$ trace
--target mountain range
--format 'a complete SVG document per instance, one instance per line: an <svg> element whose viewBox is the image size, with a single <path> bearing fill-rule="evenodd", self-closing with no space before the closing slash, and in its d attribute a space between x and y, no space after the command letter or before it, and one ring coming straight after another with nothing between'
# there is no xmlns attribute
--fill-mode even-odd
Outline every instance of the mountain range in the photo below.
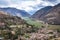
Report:
<svg viewBox="0 0 60 40"><path fill-rule="evenodd" d="M39 10L35 13L32 16L24 10L20 10L21 9L11 8L11 7L8 7L8 8L0 8L0 11L2 11L2 14L4 14L8 16L8 19L10 17L14 19L15 18L16 19L18 17L19 18L19 17L29 17L35 20L43 21L49 23L49 24L60 24L60 3L54 6L47 6ZM0 17L6 18L5 17L1 15L1 12L0 12ZM20 19L18 20L19 21ZM8 14L8 15L7 14ZM8 16L9 15L9 16ZM13 16L12 15L13 15ZM11 16L12 16L12 17ZM31 16L31 17L30 16ZM13 18L14 17L14 18ZM16 18L15 18L16 17ZM14 23L14 22L13 23Z"/></svg>
<svg viewBox="0 0 60 40"><path fill-rule="evenodd" d="M56 5L51 7L52 6L48 6L43 8L39 10L34 14L31 16L32 18L37 20L41 20L50 24L60 24L60 3Z"/></svg>
<svg viewBox="0 0 60 40"><path fill-rule="evenodd" d="M48 13L46 12L52 8L52 6L48 6L46 7L45 7L39 10L31 16L32 18L40 20L40 19Z"/></svg>
<svg viewBox="0 0 60 40"><path fill-rule="evenodd" d="M10 7L6 7L8 8L0 8L0 11L3 11L15 16L22 17L29 17L31 15L29 13L24 10L22 10Z"/></svg>

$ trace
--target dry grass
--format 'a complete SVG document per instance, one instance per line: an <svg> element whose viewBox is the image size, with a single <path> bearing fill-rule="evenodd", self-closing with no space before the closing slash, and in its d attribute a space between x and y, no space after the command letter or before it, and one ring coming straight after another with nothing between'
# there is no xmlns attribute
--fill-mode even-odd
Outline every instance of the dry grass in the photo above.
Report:
<svg viewBox="0 0 60 40"><path fill-rule="evenodd" d="M60 25L49 25L48 29L50 29L54 30L59 29L60 31Z"/></svg>
<svg viewBox="0 0 60 40"><path fill-rule="evenodd" d="M53 40L60 40L60 36L59 38L50 39Z"/></svg>

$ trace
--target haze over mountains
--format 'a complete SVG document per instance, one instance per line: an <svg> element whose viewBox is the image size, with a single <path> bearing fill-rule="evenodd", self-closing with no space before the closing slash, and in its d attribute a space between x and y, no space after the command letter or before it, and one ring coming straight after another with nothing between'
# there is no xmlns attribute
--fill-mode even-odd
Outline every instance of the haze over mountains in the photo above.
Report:
<svg viewBox="0 0 60 40"><path fill-rule="evenodd" d="M24 10L20 10L15 8L8 7L6 8L0 8L0 11L3 11L15 16L24 17L29 17L31 15Z"/></svg>
<svg viewBox="0 0 60 40"><path fill-rule="evenodd" d="M32 18L38 20L36 19L44 21L50 24L60 24L60 4L56 4L58 5L52 6L54 7L48 6L39 10L34 14L33 13Z"/></svg>
<svg viewBox="0 0 60 40"><path fill-rule="evenodd" d="M60 18L60 3L54 6L47 6L39 10L31 16L31 15L24 10L22 10L14 8L9 7L5 8L0 8L0 11L3 11L11 15L21 17L28 17L32 16L30 17L37 20L41 20L50 24L60 24L60 20L59 22Z"/></svg>

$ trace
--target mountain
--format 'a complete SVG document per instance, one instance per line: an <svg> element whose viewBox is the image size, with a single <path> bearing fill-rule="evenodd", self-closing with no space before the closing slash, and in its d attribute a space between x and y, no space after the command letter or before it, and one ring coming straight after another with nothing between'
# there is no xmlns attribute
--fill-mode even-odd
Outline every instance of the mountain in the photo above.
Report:
<svg viewBox="0 0 60 40"><path fill-rule="evenodd" d="M56 5L48 12L48 14L44 16L43 20L44 20L50 24L60 24L60 3Z"/></svg>
<svg viewBox="0 0 60 40"><path fill-rule="evenodd" d="M24 17L29 17L31 15L24 10L20 10L15 8L7 7L9 8L0 8L0 11L3 11L15 16Z"/></svg>
<svg viewBox="0 0 60 40"><path fill-rule="evenodd" d="M43 19L43 15L44 17L47 13L52 7L53 6L49 6L45 7L39 10L34 14L31 16L32 18L40 20L42 17Z"/></svg>
<svg viewBox="0 0 60 40"><path fill-rule="evenodd" d="M1 11L0 12L0 27L3 26L1 27L6 26L13 25L17 25L24 24L26 22L24 20L17 16L13 16L5 12Z"/></svg>
<svg viewBox="0 0 60 40"><path fill-rule="evenodd" d="M32 18L37 20L41 20L50 24L53 24L60 25L60 3L52 7L50 6L48 6L39 10L33 15L32 14Z"/></svg>

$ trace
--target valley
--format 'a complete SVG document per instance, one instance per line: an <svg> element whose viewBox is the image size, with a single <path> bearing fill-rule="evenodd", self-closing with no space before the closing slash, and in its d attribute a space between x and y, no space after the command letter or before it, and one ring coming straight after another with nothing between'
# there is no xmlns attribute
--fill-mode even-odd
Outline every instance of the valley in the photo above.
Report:
<svg viewBox="0 0 60 40"><path fill-rule="evenodd" d="M37 10L37 12L35 14L31 15L27 12L23 10L21 10L14 8L9 8L11 7L5 8L0 8L0 40L60 40L60 3L54 6L48 6L43 8L39 10ZM17 14L18 14L18 15L17 16Z"/></svg>

